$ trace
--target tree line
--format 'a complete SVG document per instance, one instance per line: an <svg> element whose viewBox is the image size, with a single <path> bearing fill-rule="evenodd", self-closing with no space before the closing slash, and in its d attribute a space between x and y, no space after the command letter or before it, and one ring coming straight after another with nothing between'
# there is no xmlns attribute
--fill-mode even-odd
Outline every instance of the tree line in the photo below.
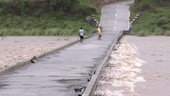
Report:
<svg viewBox="0 0 170 96"><path fill-rule="evenodd" d="M9 1L0 0L0 13L3 14L21 15L32 15L41 16L43 14L68 14L77 15L79 16L86 15L94 13L96 13L96 9L93 7L91 7L82 3L83 0L7 0Z"/></svg>

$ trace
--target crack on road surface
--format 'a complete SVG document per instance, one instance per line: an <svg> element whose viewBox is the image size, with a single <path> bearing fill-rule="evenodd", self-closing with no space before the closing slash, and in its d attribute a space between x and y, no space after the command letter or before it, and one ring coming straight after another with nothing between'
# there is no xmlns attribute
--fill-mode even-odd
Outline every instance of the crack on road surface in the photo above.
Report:
<svg viewBox="0 0 170 96"><path fill-rule="evenodd" d="M62 83L66 83L71 82L80 81L82 79L61 79L57 80L58 82Z"/></svg>
<svg viewBox="0 0 170 96"><path fill-rule="evenodd" d="M10 84L0 84L0 88L2 88L9 85Z"/></svg>

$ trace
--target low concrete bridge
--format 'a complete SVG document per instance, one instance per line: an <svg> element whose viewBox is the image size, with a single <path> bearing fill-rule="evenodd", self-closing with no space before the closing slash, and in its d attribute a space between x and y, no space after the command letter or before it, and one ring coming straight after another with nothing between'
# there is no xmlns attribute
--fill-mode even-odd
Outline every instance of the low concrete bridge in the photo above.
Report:
<svg viewBox="0 0 170 96"><path fill-rule="evenodd" d="M108 50L111 50L115 43L122 34L123 29L124 30L128 30L129 28L129 7L126 2L126 4L118 3L120 4L116 4L105 6L102 11L101 24L103 28L103 36L101 41L97 40L97 36L93 36L87 39L82 43L77 43L69 47L62 49L64 50L57 51L52 54L45 57L39 60L38 61L37 63L33 64L29 64L23 67L21 67L15 70L10 71L5 74L0 76L0 96L77 96L77 93L74 92L74 88L78 88L84 86L88 86L89 82L87 82L87 79L91 77L89 75L90 71L97 70L99 67L101 63L108 54ZM86 88L90 91L91 89Z"/></svg>

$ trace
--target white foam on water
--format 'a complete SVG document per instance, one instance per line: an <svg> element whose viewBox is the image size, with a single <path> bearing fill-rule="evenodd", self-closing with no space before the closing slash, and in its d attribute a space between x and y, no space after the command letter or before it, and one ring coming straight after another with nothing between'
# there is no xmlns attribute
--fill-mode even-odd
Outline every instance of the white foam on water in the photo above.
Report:
<svg viewBox="0 0 170 96"><path fill-rule="evenodd" d="M101 78L98 83L98 87L95 93L95 96L136 96L136 94L134 90L135 84L137 82L145 82L145 79L141 76L141 70L140 68L145 62L137 57L137 50L136 46L125 42L121 42L120 44L116 46L117 50L113 50L113 51L110 56L111 58L103 73L102 74ZM114 90L109 90L112 89ZM115 89L116 88L118 89Z"/></svg>
<svg viewBox="0 0 170 96"><path fill-rule="evenodd" d="M138 82L143 82L147 81L143 78L145 77L138 76L140 77L136 77L133 81Z"/></svg>
<svg viewBox="0 0 170 96"><path fill-rule="evenodd" d="M107 89L103 91L97 91L95 92L95 96L125 96L122 94L123 90L120 90L112 92L109 90Z"/></svg>

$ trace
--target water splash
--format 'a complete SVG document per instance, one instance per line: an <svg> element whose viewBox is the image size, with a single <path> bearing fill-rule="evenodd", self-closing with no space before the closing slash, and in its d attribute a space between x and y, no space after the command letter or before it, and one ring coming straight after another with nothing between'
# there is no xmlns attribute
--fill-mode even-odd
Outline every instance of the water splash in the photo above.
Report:
<svg viewBox="0 0 170 96"><path fill-rule="evenodd" d="M138 94L136 94L134 89L136 81L137 82L145 82L144 78L141 75L140 77L141 71L140 67L145 63L145 62L137 57L137 50L136 46L123 41L115 47L116 49L115 51L114 49L110 56L111 58L103 73L102 74L101 78L98 83L98 86L95 93L93 94L96 96L138 96Z"/></svg>

